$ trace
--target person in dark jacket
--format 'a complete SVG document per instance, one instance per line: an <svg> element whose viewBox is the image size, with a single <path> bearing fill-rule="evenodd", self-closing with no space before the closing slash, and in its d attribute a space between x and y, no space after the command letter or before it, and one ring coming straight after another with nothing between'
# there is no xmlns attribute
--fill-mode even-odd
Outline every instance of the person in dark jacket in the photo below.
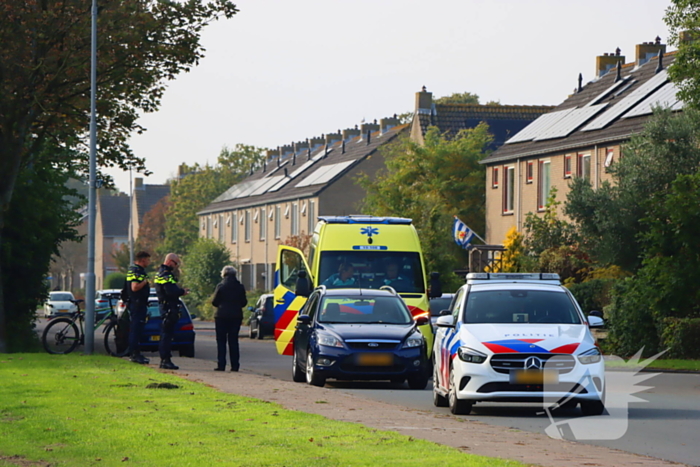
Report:
<svg viewBox="0 0 700 467"><path fill-rule="evenodd" d="M177 323L180 317L179 308L179 300L181 296L185 295L189 292L181 287L177 284L177 272L181 264L180 259L177 254L169 253L165 258L164 262L160 267L155 279L155 286L158 297L160 311L162 320L159 347L159 351L161 360L160 364L160 368L175 370L180 368L171 362L172 355L171 352L172 341Z"/></svg>
<svg viewBox="0 0 700 467"><path fill-rule="evenodd" d="M238 337L243 317L243 308L247 303L246 291L243 285L238 281L236 269L232 266L225 266L221 273L223 280L216 287L212 301L212 305L218 309L214 315L218 356L218 365L214 371L225 371L226 361L226 346L228 342L230 357L231 371L237 372L239 368L239 348Z"/></svg>
<svg viewBox="0 0 700 467"><path fill-rule="evenodd" d="M129 329L129 353L131 361L140 364L148 364L149 360L140 353L140 340L144 325L146 321L150 287L145 268L149 267L150 261L150 254L145 251L140 251L135 256L135 260L133 265L129 267L126 279L128 283L127 289L129 296L130 328Z"/></svg>

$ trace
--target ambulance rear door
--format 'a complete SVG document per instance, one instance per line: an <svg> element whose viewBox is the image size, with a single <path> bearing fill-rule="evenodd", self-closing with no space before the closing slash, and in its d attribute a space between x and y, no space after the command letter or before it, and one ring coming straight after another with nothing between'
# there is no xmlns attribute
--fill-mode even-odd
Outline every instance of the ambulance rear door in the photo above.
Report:
<svg viewBox="0 0 700 467"><path fill-rule="evenodd" d="M293 338L299 311L306 301L307 297L297 296L295 292L300 271L305 271L309 282L309 288L313 290L313 279L306 260L301 250L281 244L278 248L278 255L275 273L274 306L275 329L274 334L277 352L281 355L293 355Z"/></svg>

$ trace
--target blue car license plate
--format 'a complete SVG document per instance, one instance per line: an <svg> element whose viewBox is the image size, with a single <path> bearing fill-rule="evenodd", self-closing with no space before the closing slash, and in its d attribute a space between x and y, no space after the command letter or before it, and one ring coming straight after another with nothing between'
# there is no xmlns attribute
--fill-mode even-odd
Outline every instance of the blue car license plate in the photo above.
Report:
<svg viewBox="0 0 700 467"><path fill-rule="evenodd" d="M363 353L357 355L357 364L361 366L391 366L393 363L393 354L387 353Z"/></svg>

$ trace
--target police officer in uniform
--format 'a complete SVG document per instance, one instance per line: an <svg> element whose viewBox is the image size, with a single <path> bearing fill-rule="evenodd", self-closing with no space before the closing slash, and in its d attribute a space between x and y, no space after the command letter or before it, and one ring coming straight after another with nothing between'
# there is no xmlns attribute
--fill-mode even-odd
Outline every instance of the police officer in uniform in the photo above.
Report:
<svg viewBox="0 0 700 467"><path fill-rule="evenodd" d="M176 253L169 253L165 258L164 262L160 267L155 280L155 286L158 297L161 316L162 320L159 347L159 351L161 360L159 368L175 370L180 368L171 362L171 346L176 326L180 316L179 311L179 298L189 292L185 289L181 288L177 283L177 279L176 274L180 265L180 259Z"/></svg>
<svg viewBox="0 0 700 467"><path fill-rule="evenodd" d="M147 316L147 311L150 288L145 269L150 263L150 254L145 251L141 251L136 254L134 264L129 267L126 279L129 296L130 325L129 334L129 353L131 361L140 364L148 364L149 360L141 355L139 342Z"/></svg>

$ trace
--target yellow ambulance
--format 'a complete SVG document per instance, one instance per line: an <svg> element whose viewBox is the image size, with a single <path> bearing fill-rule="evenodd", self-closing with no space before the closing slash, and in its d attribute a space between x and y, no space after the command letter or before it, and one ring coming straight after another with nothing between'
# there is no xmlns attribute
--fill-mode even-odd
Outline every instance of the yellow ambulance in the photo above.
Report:
<svg viewBox="0 0 700 467"><path fill-rule="evenodd" d="M354 216L320 216L312 237L308 261L299 249L284 245L279 245L275 275L274 303L275 327L274 333L278 354L293 355L293 338L299 311L307 299L303 294L295 294L300 277L307 277L311 290L316 286L378 289L383 286L390 286L402 297L414 317L429 316L428 285L419 238L411 219L390 217ZM428 356L431 355L434 335L430 323L419 327L426 340ZM431 289L433 294L440 295L439 284L433 279Z"/></svg>

